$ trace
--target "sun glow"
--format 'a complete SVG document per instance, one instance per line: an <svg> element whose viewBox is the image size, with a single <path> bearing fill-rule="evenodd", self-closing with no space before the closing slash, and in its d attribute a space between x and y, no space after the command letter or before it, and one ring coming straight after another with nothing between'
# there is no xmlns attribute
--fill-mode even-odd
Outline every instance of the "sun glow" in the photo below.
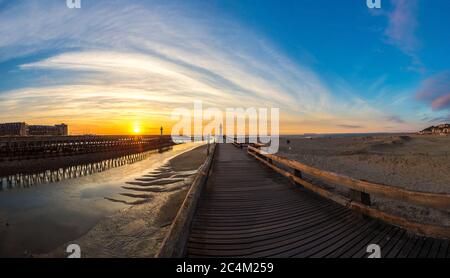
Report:
<svg viewBox="0 0 450 278"><path fill-rule="evenodd" d="M138 134L141 133L141 127L137 125L133 127L133 132L134 134Z"/></svg>

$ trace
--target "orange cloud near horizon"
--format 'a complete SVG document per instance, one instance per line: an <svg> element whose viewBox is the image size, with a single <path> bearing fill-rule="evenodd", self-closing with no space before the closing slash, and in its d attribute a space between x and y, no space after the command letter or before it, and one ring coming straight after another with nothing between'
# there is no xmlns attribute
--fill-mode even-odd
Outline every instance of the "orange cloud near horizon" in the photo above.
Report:
<svg viewBox="0 0 450 278"><path fill-rule="evenodd" d="M69 120L65 122L69 127L69 135L83 135L87 134L104 135L133 135L137 134L142 135L160 135L160 128L163 127L163 135L170 135L172 128L177 122L170 119L160 119L153 119L134 121L124 121L116 120L109 122L95 122L90 121L82 122ZM403 130L383 130L383 126L373 126L361 127L355 126L351 128L347 128L338 126L330 126L325 123L302 123L302 121L294 121L291 119L290 121L280 122L280 135L295 135L309 133L325 134L330 133L366 133L389 132L414 132L420 129L407 131ZM56 124L53 122L48 122L46 123L39 123L42 124ZM206 126L207 122L203 122L203 128ZM226 134L225 127L223 133ZM139 131L135 132L138 127ZM192 127L192 134L194 129Z"/></svg>

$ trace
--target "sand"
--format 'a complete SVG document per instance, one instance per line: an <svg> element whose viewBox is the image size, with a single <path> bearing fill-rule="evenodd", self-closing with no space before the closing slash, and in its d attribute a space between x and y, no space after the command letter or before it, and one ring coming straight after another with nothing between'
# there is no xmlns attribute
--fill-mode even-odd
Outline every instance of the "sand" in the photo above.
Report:
<svg viewBox="0 0 450 278"><path fill-rule="evenodd" d="M321 169L345 175L350 177L423 192L450 193L450 136L404 134L402 135L391 135L360 137L325 138L303 139L281 138L279 154L299 161L311 166ZM374 197L374 205L384 210L398 214L413 220L429 223L435 223L450 225L450 212L431 210L427 208L413 207L406 204Z"/></svg>
<svg viewBox="0 0 450 278"><path fill-rule="evenodd" d="M180 206L195 175L195 171L202 165L206 157L206 146L203 145L173 158L166 164L146 175L149 184L132 185L141 190L131 194L137 199L145 201L135 203L115 214L101 221L82 237L67 243L46 254L35 254L34 257L67 257L66 248L71 243L77 243L81 248L81 257L154 257L167 233L170 226L177 213ZM184 178L183 182L175 182L176 186L169 184L156 185L152 184L152 180L168 179L163 177L175 177L175 179ZM160 191L153 191L154 187L166 188Z"/></svg>

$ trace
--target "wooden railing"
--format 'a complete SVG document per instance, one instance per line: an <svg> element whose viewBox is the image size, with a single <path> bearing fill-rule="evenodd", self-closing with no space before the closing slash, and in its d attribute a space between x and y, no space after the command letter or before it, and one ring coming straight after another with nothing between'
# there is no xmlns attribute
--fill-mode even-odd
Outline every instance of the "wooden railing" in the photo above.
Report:
<svg viewBox="0 0 450 278"><path fill-rule="evenodd" d="M208 151L208 155L203 165L199 169L197 174L193 181L177 214L171 225L168 233L163 241L159 250L155 257L160 258L180 258L185 257L187 247L187 243L192 222L201 194L209 176L211 171L217 144L213 143L208 146L208 149L212 148Z"/></svg>
<svg viewBox="0 0 450 278"><path fill-rule="evenodd" d="M275 171L289 178L294 182L303 186L311 191L370 217L376 218L411 231L428 236L450 238L450 227L419 223L381 211L371 206L371 194L416 205L447 211L450 211L450 194L431 193L414 191L404 189L355 179L334 173L321 170L281 156L263 153L257 146L248 146L248 153ZM351 194L350 198L344 196L328 190L303 179L302 174L306 174L327 182L343 186L350 190Z"/></svg>
<svg viewBox="0 0 450 278"><path fill-rule="evenodd" d="M265 144L259 143L241 143L235 140L234 140L232 144L237 147L242 149L242 148L250 146L258 148L265 146Z"/></svg>

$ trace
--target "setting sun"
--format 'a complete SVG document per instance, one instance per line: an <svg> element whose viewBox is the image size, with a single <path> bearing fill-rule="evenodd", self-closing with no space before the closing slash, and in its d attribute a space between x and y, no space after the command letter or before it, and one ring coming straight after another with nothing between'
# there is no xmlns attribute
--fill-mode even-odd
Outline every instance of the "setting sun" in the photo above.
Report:
<svg viewBox="0 0 450 278"><path fill-rule="evenodd" d="M141 130L140 126L135 126L133 129L133 133L138 134L142 131Z"/></svg>

